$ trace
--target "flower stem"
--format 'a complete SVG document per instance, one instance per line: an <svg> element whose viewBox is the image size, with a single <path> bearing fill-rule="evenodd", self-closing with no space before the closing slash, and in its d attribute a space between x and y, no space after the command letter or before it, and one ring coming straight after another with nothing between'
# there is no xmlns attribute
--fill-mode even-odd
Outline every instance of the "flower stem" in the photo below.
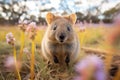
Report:
<svg viewBox="0 0 120 80"><path fill-rule="evenodd" d="M34 80L34 65L35 61L34 56L35 47L34 40L32 40L32 48L31 61L31 80Z"/></svg>
<svg viewBox="0 0 120 80"><path fill-rule="evenodd" d="M18 77L18 80L21 80L21 76L20 75L17 63L16 54L16 49L14 45L13 50L14 53L13 54L15 62L15 65Z"/></svg>
<svg viewBox="0 0 120 80"><path fill-rule="evenodd" d="M21 61L23 54L24 43L25 37L23 30L21 33L21 46L20 50L19 59Z"/></svg>

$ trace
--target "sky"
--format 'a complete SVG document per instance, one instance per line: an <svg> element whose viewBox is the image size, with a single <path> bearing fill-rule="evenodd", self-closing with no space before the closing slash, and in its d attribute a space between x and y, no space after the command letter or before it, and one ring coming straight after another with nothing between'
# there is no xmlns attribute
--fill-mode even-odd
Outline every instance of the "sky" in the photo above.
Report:
<svg viewBox="0 0 120 80"><path fill-rule="evenodd" d="M52 7L56 8L54 9L56 10L51 12L61 14L63 11L62 7L60 5L60 1L62 0L33 0L35 1L31 0L28 0L26 3L27 6L29 7L30 11L29 13L32 14L39 14L39 9L42 9L40 10L44 9L48 9ZM73 12L79 12L79 11L83 13L86 13L87 9L91 8L95 6L99 6L101 2L102 1L104 0L64 0L68 6L72 11ZM108 10L113 7L118 3L120 2L120 0L108 0L109 2L104 3L101 7L101 11L102 13L107 10ZM75 5L74 2L79 2L80 4ZM44 16L43 17L45 16L46 12L40 15ZM45 5L41 5L41 2L45 3ZM68 11L68 13L72 13L70 12ZM65 4L64 1L63 3Z"/></svg>
<svg viewBox="0 0 120 80"><path fill-rule="evenodd" d="M15 1L19 1L19 4L24 5L26 5L28 8L27 13L28 11L29 15L36 15L34 16L39 17L40 14L42 17L46 17L45 16L47 12L42 12L41 14L40 10L48 9L53 8L54 8L52 11L52 13L55 13L60 15L65 11L69 14L71 13L80 12L84 14L85 16L87 13L88 8L92 13L92 15L95 15L97 13L95 9L94 8L94 7L99 6L102 14L104 12L107 10L108 10L113 7L117 4L120 3L120 0L107 0L109 2L106 2L102 5L100 7L101 2L106 0L28 0L26 2L23 0L12 0ZM11 0L0 0L0 1L4 1L6 3L10 3L13 1ZM16 5L15 7L16 11L18 7ZM22 19L23 18L27 15L23 15ZM70 9L67 9L68 7ZM62 6L61 4L62 2ZM66 9L64 9L65 7ZM74 4L75 3L77 4Z"/></svg>

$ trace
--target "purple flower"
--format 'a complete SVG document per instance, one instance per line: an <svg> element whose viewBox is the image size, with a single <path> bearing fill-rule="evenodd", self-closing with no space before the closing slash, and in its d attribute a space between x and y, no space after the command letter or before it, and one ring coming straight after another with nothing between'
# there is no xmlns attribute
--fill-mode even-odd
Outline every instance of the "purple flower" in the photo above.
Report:
<svg viewBox="0 0 120 80"><path fill-rule="evenodd" d="M118 15L114 17L114 23L119 26L120 24L120 12Z"/></svg>
<svg viewBox="0 0 120 80"><path fill-rule="evenodd" d="M23 23L24 24L28 24L30 22L28 20L24 20Z"/></svg>
<svg viewBox="0 0 120 80"><path fill-rule="evenodd" d="M77 76L73 79L76 80L84 80L80 78L82 77L78 76Z"/></svg>
<svg viewBox="0 0 120 80"><path fill-rule="evenodd" d="M77 74L78 72L78 74L75 78L74 80L89 80L89 79L96 80L106 80L106 74L104 68L104 64L102 60L102 58L101 60L98 56L94 55L88 55L75 65L75 70ZM76 78L77 76L77 79Z"/></svg>
<svg viewBox="0 0 120 80"><path fill-rule="evenodd" d="M4 63L4 67L5 67L7 71L15 71L16 69L15 64L15 60L13 56L8 56L5 61ZM16 61L17 68L20 69L21 67L21 62L20 61Z"/></svg>

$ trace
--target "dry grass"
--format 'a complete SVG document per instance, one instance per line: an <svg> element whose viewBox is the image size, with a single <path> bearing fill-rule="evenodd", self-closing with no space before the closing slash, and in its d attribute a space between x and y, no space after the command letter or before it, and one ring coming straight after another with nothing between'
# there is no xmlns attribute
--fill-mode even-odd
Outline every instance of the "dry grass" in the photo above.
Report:
<svg viewBox="0 0 120 80"><path fill-rule="evenodd" d="M70 69L65 68L62 70L57 67L57 65L53 67L49 68L48 68L46 63L43 61L41 53L41 46L40 46L42 38L44 35L45 29L40 29L42 30L39 30L35 40L36 49L35 52L35 80L70 80L74 77L75 73L74 72L74 67L72 66L68 68ZM17 79L17 75L13 72L7 72L3 65L4 61L7 56L12 55L12 47L6 43L6 41L5 37L8 32L12 32L14 35L16 39L16 43L17 55L19 55L20 49L20 30L16 27L0 27L0 56L0 80L13 80ZM79 39L81 43L81 47L87 47L96 48L104 50L109 50L108 47L108 45L104 42L105 40L105 35L106 29L102 27L97 28L91 27L93 28L87 28L85 32L80 32L78 28L75 28L76 31L78 35ZM28 80L30 77L30 56L31 52L27 53L23 53L23 55L22 68L20 72L22 79L23 80ZM29 37L25 36L25 45L24 47L31 51L31 41L27 38ZM106 58L107 63L111 66L112 60L109 60L116 54L110 54L108 58ZM84 55L88 55L84 53L86 52L82 50L80 53L80 57L81 59ZM108 69L108 67L105 68Z"/></svg>

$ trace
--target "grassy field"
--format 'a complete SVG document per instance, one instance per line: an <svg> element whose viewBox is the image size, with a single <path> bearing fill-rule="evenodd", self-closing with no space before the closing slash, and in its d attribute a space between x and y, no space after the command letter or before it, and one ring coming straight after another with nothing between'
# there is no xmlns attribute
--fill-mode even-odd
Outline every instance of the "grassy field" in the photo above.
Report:
<svg viewBox="0 0 120 80"><path fill-rule="evenodd" d="M57 68L50 69L48 68L46 63L43 60L41 54L41 46L40 46L42 38L44 35L45 29L40 29L37 33L37 35L35 39L35 43L36 47L35 52L35 80L71 80L75 74L74 71L74 67L70 67L69 69L65 69L64 71L59 69L60 68L55 69ZM12 32L16 40L15 44L17 52L17 54L18 56L20 52L21 40L21 31L17 28L19 27L0 27L0 80L15 80L17 79L17 75L13 72L8 72L4 66L4 64L5 58L11 55L13 55L13 50L11 46L6 43L6 39L5 37L7 33ZM109 46L105 43L107 29L103 27L90 27L85 30L85 32L82 32L78 29L80 28L75 28L75 30L79 38L81 47L85 47L94 49L98 49L107 51L109 50ZM23 54L22 67L20 72L22 79L23 80L28 80L30 76L30 62L31 44L31 40L27 37L29 36L25 35L25 43L24 48L28 49L29 52ZM83 50L81 50L80 54L79 52L80 58L80 60L83 56L87 55L85 51ZM112 56L114 55L109 55ZM110 61L112 60L108 60ZM110 63L112 62L108 62ZM107 67L106 68L107 70Z"/></svg>

